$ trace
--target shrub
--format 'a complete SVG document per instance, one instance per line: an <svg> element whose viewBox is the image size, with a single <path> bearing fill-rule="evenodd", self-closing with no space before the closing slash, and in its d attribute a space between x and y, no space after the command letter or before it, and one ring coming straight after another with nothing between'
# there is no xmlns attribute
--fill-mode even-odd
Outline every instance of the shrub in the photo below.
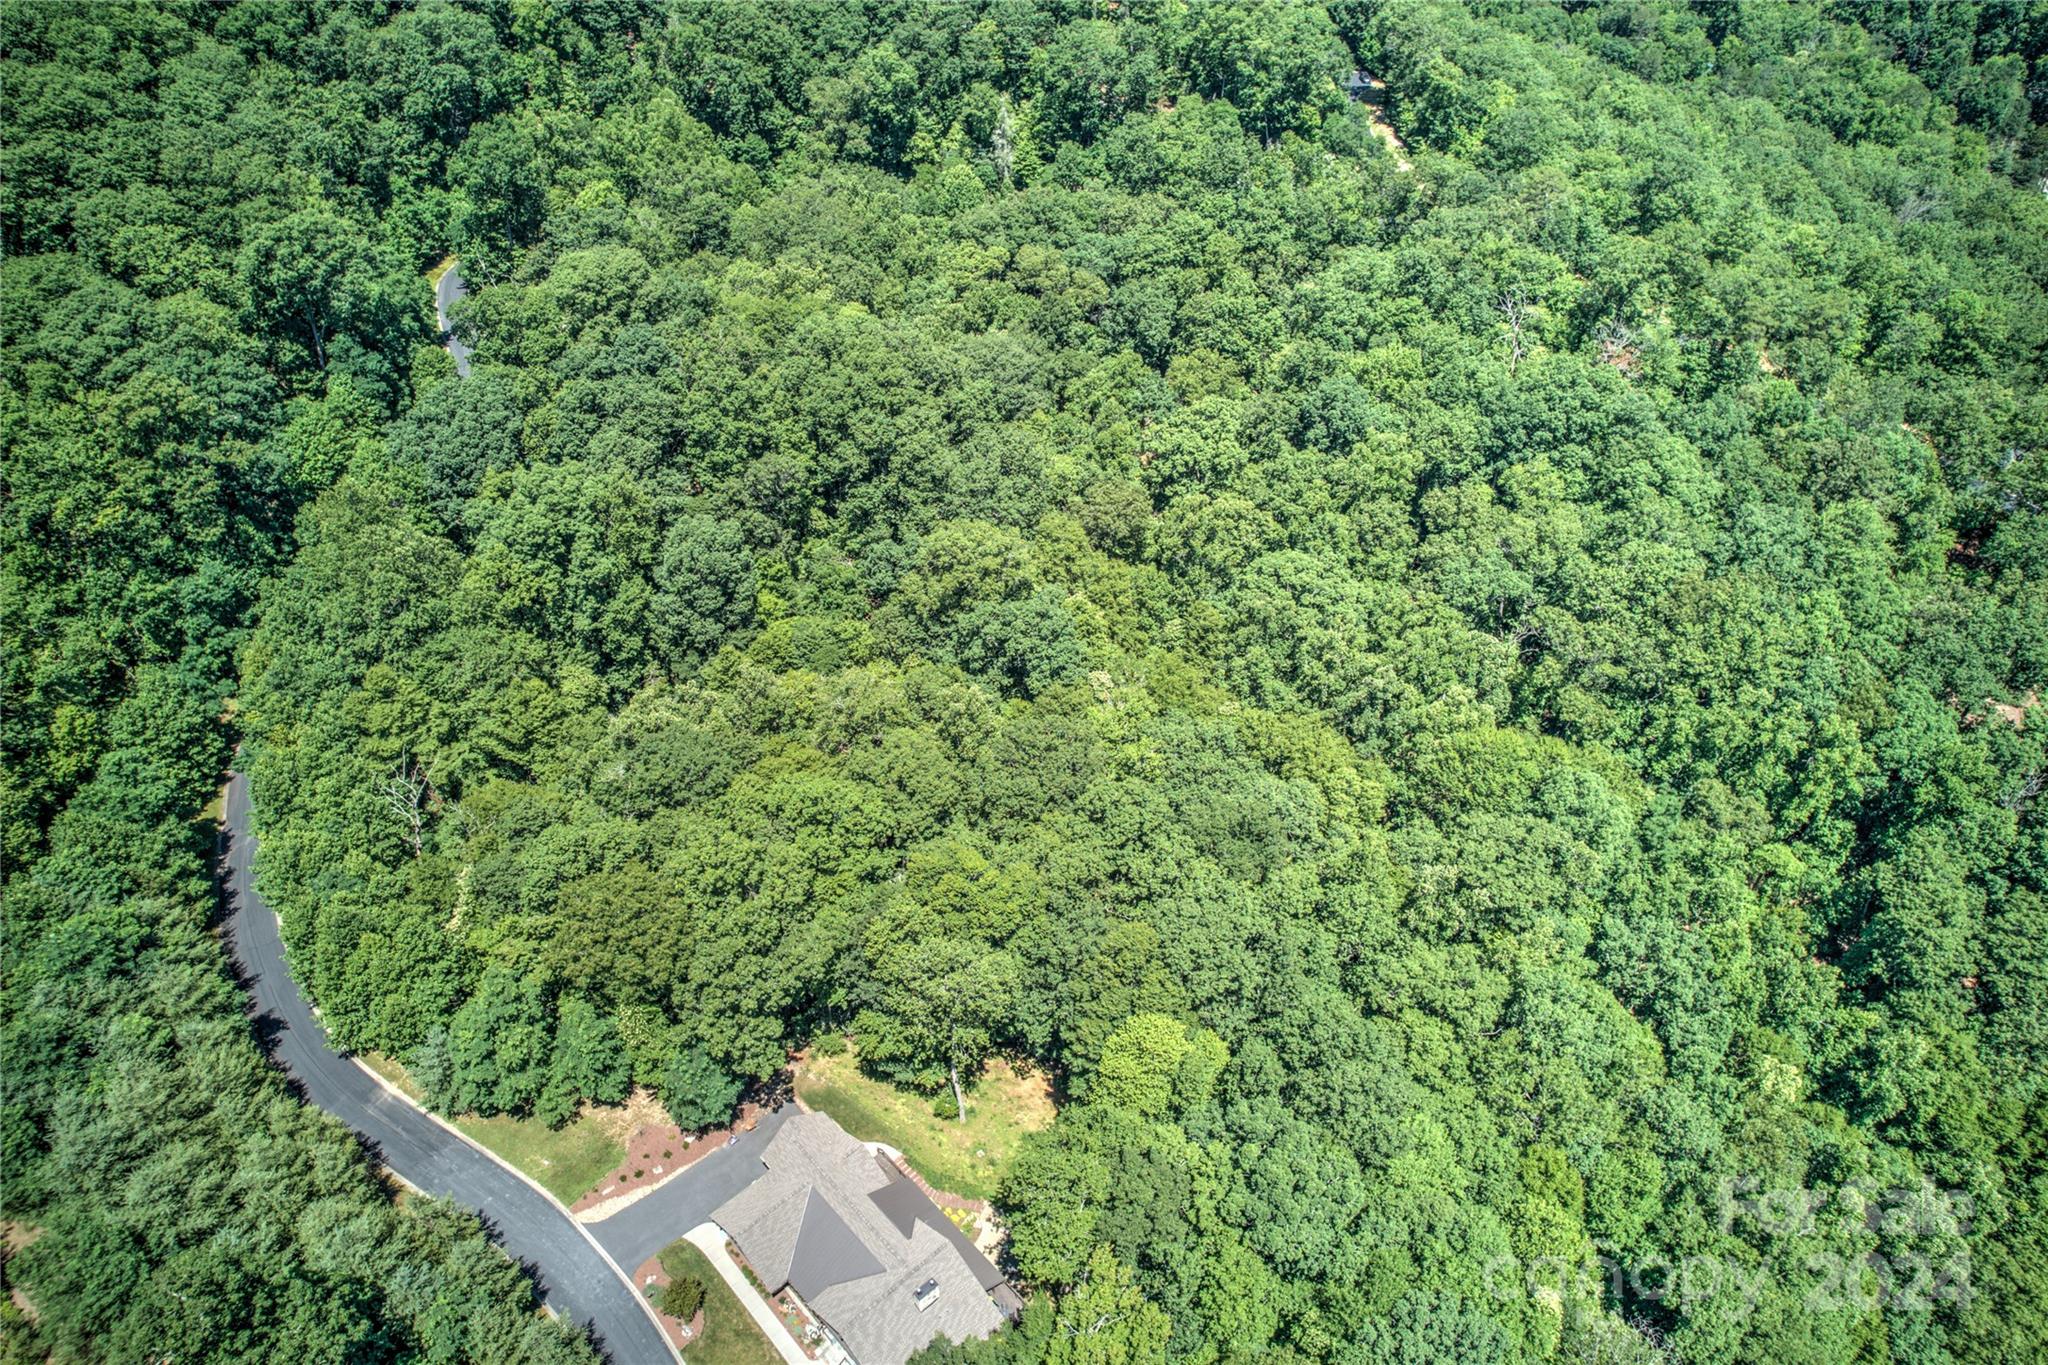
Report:
<svg viewBox="0 0 2048 1365"><path fill-rule="evenodd" d="M661 1291L660 1306L662 1312L682 1322L688 1323L703 1305L706 1292L704 1284L694 1276L684 1275L672 1279Z"/></svg>

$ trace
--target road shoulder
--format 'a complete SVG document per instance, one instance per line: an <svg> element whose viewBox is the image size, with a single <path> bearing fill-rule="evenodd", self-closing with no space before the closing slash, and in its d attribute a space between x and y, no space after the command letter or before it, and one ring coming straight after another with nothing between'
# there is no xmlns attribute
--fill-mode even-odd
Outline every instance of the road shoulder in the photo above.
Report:
<svg viewBox="0 0 2048 1365"><path fill-rule="evenodd" d="M458 1141L468 1146L529 1187L555 1208L601 1258L626 1287L656 1330L668 1344L677 1365L683 1365L683 1358L664 1330L658 1314L634 1285L630 1276L596 1238L585 1223L574 1215L545 1187L499 1155L462 1132L440 1116L418 1104L395 1085L352 1054L348 1059L388 1094L416 1111Z"/></svg>

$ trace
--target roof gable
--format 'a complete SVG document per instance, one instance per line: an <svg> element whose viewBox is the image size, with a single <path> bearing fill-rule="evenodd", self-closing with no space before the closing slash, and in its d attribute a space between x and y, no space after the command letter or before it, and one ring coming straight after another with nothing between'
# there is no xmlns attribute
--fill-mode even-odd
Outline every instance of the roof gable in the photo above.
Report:
<svg viewBox="0 0 2048 1365"><path fill-rule="evenodd" d="M861 1365L899 1365L940 1335L956 1342L986 1335L1000 1325L1003 1315L990 1298L991 1282L1006 1289L1001 1277L915 1185L823 1114L803 1113L785 1121L762 1153L763 1173L713 1214L770 1289L790 1285L832 1328Z"/></svg>
<svg viewBox="0 0 2048 1365"><path fill-rule="evenodd" d="M885 1267L815 1188L808 1189L786 1281L806 1300L814 1300L829 1287L882 1274Z"/></svg>

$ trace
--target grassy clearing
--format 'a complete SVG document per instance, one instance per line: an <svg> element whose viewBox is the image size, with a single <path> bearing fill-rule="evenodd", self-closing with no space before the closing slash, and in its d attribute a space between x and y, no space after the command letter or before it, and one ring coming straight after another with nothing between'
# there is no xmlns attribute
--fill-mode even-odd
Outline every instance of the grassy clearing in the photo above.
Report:
<svg viewBox="0 0 2048 1365"><path fill-rule="evenodd" d="M703 1331L684 1348L689 1365L782 1365L780 1356L706 1257L693 1244L679 1240L663 1250L658 1257L662 1270L673 1279L685 1275L693 1276L706 1286Z"/></svg>
<svg viewBox="0 0 2048 1365"><path fill-rule="evenodd" d="M586 1111L557 1131L534 1119L465 1116L454 1121L462 1132L486 1147L547 1188L563 1205L571 1204L598 1184L623 1158L625 1147L612 1138L601 1120Z"/></svg>
<svg viewBox="0 0 2048 1365"><path fill-rule="evenodd" d="M382 1052L369 1051L354 1055L379 1076L417 1103L423 1102L422 1093L410 1077L402 1063Z"/></svg>
<svg viewBox="0 0 2048 1365"><path fill-rule="evenodd" d="M609 1113L589 1107L561 1129L551 1129L535 1118L461 1116L453 1121L459 1130L542 1185L566 1206L590 1190L622 1160L626 1150ZM422 1095L398 1061L375 1052L360 1054L366 1065L417 1102Z"/></svg>
<svg viewBox="0 0 2048 1365"><path fill-rule="evenodd" d="M965 1123L935 1114L932 1098L861 1074L852 1050L837 1056L807 1055L795 1071L796 1093L808 1107L825 1112L856 1138L892 1145L933 1187L968 1198L991 1199L1026 1133L1049 1126L1055 1112L1048 1085L1042 1075L1021 1073L1004 1060L993 1061L967 1092L968 1111Z"/></svg>
<svg viewBox="0 0 2048 1365"><path fill-rule="evenodd" d="M428 281L431 286L438 286L441 277L452 267L457 263L457 258L451 255L443 259L430 269L427 276Z"/></svg>

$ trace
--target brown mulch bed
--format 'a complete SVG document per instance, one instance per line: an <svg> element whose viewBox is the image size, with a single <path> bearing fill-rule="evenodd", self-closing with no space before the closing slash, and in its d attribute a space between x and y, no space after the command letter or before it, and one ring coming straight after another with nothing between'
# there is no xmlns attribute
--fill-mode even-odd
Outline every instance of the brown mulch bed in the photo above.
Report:
<svg viewBox="0 0 2048 1365"><path fill-rule="evenodd" d="M733 1126L689 1135L672 1123L649 1123L634 1130L626 1141L626 1155L618 1166L571 1206L571 1212L580 1212L614 1198L659 1183L720 1147L733 1132L752 1130L764 1112L750 1104L742 1108Z"/></svg>
<svg viewBox="0 0 2048 1365"><path fill-rule="evenodd" d="M705 1317L702 1307L687 1324L660 1310L660 1294L672 1278L661 1267L658 1254L643 1263L634 1273L634 1284L647 1298L663 1330L679 1351L691 1345L704 1329Z"/></svg>

